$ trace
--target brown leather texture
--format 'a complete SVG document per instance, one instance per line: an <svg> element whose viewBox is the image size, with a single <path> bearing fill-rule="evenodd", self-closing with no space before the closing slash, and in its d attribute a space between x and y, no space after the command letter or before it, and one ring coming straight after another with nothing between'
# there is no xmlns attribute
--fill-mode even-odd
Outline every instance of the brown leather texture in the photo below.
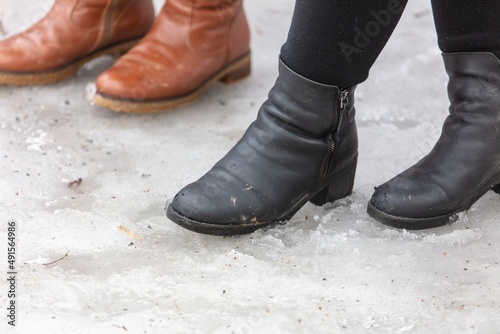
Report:
<svg viewBox="0 0 500 334"><path fill-rule="evenodd" d="M89 55L94 52L119 43L139 38L146 34L154 22L154 9L152 0L56 0L48 14L41 20L25 31L0 42L0 71L19 73L34 73L55 70L70 64Z"/></svg>
<svg viewBox="0 0 500 334"><path fill-rule="evenodd" d="M243 7L242 0L167 0L150 31L141 42L122 57L108 70L99 76L96 82L97 93L114 98L138 101L161 100L186 95L195 90L230 63L250 53L250 33Z"/></svg>

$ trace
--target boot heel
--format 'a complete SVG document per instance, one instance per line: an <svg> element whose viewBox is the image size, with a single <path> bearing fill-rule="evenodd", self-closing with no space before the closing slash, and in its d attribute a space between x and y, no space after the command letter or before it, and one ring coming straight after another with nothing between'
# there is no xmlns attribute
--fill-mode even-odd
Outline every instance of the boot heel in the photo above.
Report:
<svg viewBox="0 0 500 334"><path fill-rule="evenodd" d="M495 193L500 194L500 184L496 184L498 185L492 187L492 189Z"/></svg>
<svg viewBox="0 0 500 334"><path fill-rule="evenodd" d="M356 159L343 169L336 174L332 176L327 186L309 201L315 205L321 206L327 203L332 203L338 200L346 197L352 194L357 164L357 159Z"/></svg>
<svg viewBox="0 0 500 334"><path fill-rule="evenodd" d="M250 58L248 58L248 60L244 62L243 66L238 67L220 79L221 82L227 85L229 85L235 83L244 79L250 76L251 72L251 65Z"/></svg>

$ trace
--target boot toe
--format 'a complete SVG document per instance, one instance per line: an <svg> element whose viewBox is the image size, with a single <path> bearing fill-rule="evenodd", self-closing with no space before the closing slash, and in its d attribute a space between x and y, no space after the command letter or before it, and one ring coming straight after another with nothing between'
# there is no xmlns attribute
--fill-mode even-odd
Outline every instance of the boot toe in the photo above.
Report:
<svg viewBox="0 0 500 334"><path fill-rule="evenodd" d="M375 209L391 216L412 219L418 219L439 216L448 213L454 209L448 208L449 198L442 188L431 182L424 182L421 180L416 180L409 178L399 176L376 188L372 197L370 203Z"/></svg>
<svg viewBox="0 0 500 334"><path fill-rule="evenodd" d="M129 68L115 65L100 75L96 80L96 89L98 94L118 99L131 99L138 100L143 99L146 97L144 85L141 81L137 79L137 71L131 71Z"/></svg>
<svg viewBox="0 0 500 334"><path fill-rule="evenodd" d="M264 209L263 198L265 197L254 189L248 190L249 187L234 179L228 182L220 179L217 175L208 174L198 181L191 184L182 189L174 198L171 204L172 209L179 215L192 221L206 224L225 225L240 225L262 223L266 221L266 213ZM228 189L227 184L238 185Z"/></svg>
<svg viewBox="0 0 500 334"><path fill-rule="evenodd" d="M21 50L19 48L15 43L16 37L11 38L0 42L0 71L5 72L21 73L25 73L34 72L36 69L36 65L39 61L39 59L33 58L31 54L27 54Z"/></svg>
<svg viewBox="0 0 500 334"><path fill-rule="evenodd" d="M404 210L406 200L409 200L410 197L405 190L400 187L394 186L389 183L384 184L375 188L375 191L369 203L377 210L390 215L397 216L401 217Z"/></svg>
<svg viewBox="0 0 500 334"><path fill-rule="evenodd" d="M171 204L172 209L178 214L190 220L203 223L207 223L220 224L227 220L226 214L225 210L220 207L220 203L217 203L211 199L210 192L205 190L203 186L198 182L189 185L182 189L174 198Z"/></svg>
<svg viewBox="0 0 500 334"><path fill-rule="evenodd" d="M124 58L120 59L115 65L100 75L96 81L96 87L97 93L111 98L127 100L135 102L142 102L161 101L179 97L193 89L194 83L190 82L175 70L170 70L150 64L145 64L139 59L129 59L133 57L125 55Z"/></svg>

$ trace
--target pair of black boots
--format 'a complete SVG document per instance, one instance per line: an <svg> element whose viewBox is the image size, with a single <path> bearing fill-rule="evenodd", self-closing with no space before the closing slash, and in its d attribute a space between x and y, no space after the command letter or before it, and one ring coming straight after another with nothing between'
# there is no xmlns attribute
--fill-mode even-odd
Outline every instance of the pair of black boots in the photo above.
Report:
<svg viewBox="0 0 500 334"><path fill-rule="evenodd" d="M280 61L279 77L267 100L260 109L258 117L235 147L202 178L181 190L167 208L167 216L176 223L195 232L214 235L233 235L249 233L267 225L286 222L308 201L320 205L335 201L351 194L356 170L358 142L355 121L354 94L355 87L344 89L314 82L295 73ZM413 230L431 228L447 224L453 215L466 210L490 189L500 193L500 62L492 53L444 53L444 62L449 78L448 92L451 104L450 113L442 129L442 135L432 151L415 165L376 189L368 207L368 214L385 225Z"/></svg>

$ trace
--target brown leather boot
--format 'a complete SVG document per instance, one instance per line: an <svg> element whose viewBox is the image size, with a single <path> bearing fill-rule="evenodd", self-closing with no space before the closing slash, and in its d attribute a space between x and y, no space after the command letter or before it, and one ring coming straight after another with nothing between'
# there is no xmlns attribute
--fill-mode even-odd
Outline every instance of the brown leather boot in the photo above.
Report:
<svg viewBox="0 0 500 334"><path fill-rule="evenodd" d="M99 76L96 82L97 92L93 98L96 104L118 111L137 113L149 113L172 109L196 100L204 90L217 81L231 83L247 77L250 73L249 29L241 0L168 0L158 16L152 28L139 44L116 62L114 66Z"/></svg>
<svg viewBox="0 0 500 334"><path fill-rule="evenodd" d="M92 59L105 54L123 53L135 45L150 28L154 20L154 8L151 0L57 0L49 12L41 21L36 23L26 31L0 42L0 84L17 85L32 85L53 83L64 79L76 73L83 64Z"/></svg>

